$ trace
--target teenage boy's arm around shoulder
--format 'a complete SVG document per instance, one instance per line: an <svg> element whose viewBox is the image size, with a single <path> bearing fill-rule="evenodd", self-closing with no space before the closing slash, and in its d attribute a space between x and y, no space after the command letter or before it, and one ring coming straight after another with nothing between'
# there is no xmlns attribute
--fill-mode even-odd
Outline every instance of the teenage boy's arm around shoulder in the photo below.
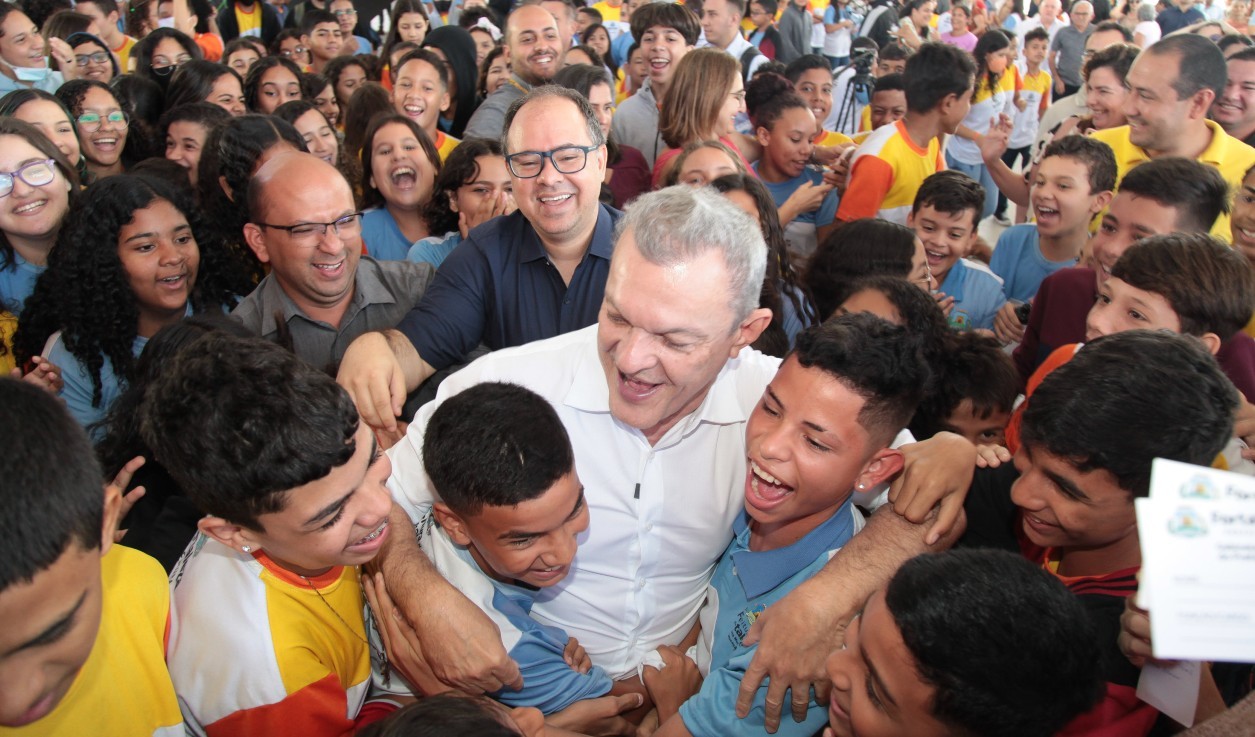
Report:
<svg viewBox="0 0 1255 737"><path fill-rule="evenodd" d="M804 718L812 684L822 703L828 691L823 665L829 653L841 646L845 626L872 593L884 585L901 564L918 554L948 549L964 530L963 504L975 467L975 447L965 439L952 433L939 433L935 438L901 447L906 465L892 485L888 503L872 515L863 531L851 539L820 572L760 615L744 642L759 645L742 681L737 703L737 715L745 717L764 678L771 678L766 700L766 730L775 733L786 690L792 689L792 709L797 722Z"/></svg>
<svg viewBox="0 0 1255 737"><path fill-rule="evenodd" d="M491 692L506 688L521 689L522 679L518 666L508 655L502 644L499 629L478 607L447 582L421 551L410 531L413 525L404 510L394 503L390 518L391 533L380 554L370 566L382 572L388 595L410 627L404 627L407 650L421 658L412 670L427 669L441 682L450 688L472 693ZM397 662L400 669L412 672L405 662ZM401 650L395 642L391 650Z"/></svg>

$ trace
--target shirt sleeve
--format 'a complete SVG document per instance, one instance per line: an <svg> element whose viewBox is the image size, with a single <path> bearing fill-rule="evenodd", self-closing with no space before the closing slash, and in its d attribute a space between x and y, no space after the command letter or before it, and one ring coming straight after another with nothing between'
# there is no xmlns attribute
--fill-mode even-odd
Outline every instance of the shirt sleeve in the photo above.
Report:
<svg viewBox="0 0 1255 737"><path fill-rule="evenodd" d="M547 715L560 711L578 701L603 696L610 692L613 682L605 671L595 666L587 673L579 673L564 661L563 654L566 642L554 628L544 627L529 619L531 625L523 629L520 640L510 652L510 657L518 663L525 687L517 691L507 688L493 694L494 698L511 707L535 707Z"/></svg>
<svg viewBox="0 0 1255 737"><path fill-rule="evenodd" d="M58 336L47 356L48 360L60 369L63 382L63 387L60 395L70 413L80 425L86 427L102 418L105 410L103 396L100 407L92 405L94 391L92 379L85 365L65 347L64 338ZM105 368L102 364L102 375Z"/></svg>
<svg viewBox="0 0 1255 737"><path fill-rule="evenodd" d="M485 328L487 307L493 290L489 263L478 247L475 236L471 236L452 251L436 273L423 300L401 320L397 327L413 344L421 358L438 371L461 362L467 354L480 342Z"/></svg>
<svg viewBox="0 0 1255 737"><path fill-rule="evenodd" d="M866 155L859 158L854 162L846 190L836 214L836 218L846 222L876 216L893 182L893 169L887 162L873 155Z"/></svg>
<svg viewBox="0 0 1255 737"><path fill-rule="evenodd" d="M739 735L765 733L766 697L770 679L765 680L756 692L748 715L743 719L737 717L735 708L742 679L757 647L752 647L736 655L723 668L712 670L703 682L700 691L681 706L679 715L688 731L694 735ZM809 737L817 733L827 721L827 714L812 697L806 719L799 723L787 716L781 719L776 736L781 737Z"/></svg>

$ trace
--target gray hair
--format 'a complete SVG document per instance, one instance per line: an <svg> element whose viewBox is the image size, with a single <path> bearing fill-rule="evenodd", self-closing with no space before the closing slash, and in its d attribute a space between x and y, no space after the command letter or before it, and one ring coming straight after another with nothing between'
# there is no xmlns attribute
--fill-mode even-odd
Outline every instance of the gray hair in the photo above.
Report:
<svg viewBox="0 0 1255 737"><path fill-rule="evenodd" d="M1137 20L1141 22L1150 21L1154 21L1156 17L1155 7L1152 3L1144 2L1137 7Z"/></svg>
<svg viewBox="0 0 1255 737"><path fill-rule="evenodd" d="M663 266L669 266L687 263L712 250L722 251L729 278L730 305L735 315L734 327L758 307L766 270L768 250L759 225L747 214L710 188L679 185L642 195L630 205L616 227L616 244L625 232L631 231L639 253L649 262Z"/></svg>
<svg viewBox="0 0 1255 737"><path fill-rule="evenodd" d="M500 141L503 151L508 155L510 151L508 140L510 129L515 118L523 106L535 100L554 97L565 99L575 104L584 118L592 145L601 146L607 142L597 119L595 111L588 99L576 91L559 85L547 84L534 88L526 94L511 103L506 113Z"/></svg>

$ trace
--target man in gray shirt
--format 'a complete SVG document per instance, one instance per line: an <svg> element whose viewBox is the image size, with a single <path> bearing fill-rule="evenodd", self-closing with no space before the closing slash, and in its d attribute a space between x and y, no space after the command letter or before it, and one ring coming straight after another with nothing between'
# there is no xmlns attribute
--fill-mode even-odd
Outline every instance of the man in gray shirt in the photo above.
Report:
<svg viewBox="0 0 1255 737"><path fill-rule="evenodd" d="M307 153L286 153L266 162L252 179L249 192L249 223L244 226L244 237L261 262L271 264L271 273L230 313L250 330L266 339L290 343L296 354L316 367L334 371L350 342L363 333L394 327L422 297L435 272L431 265L397 261L380 262L362 257L361 214L356 211L351 188L336 168Z"/></svg>
<svg viewBox="0 0 1255 737"><path fill-rule="evenodd" d="M1086 41L1093 30L1090 24L1093 17L1093 7L1088 0L1081 0L1074 4L1070 13L1071 24L1061 28L1051 43L1049 59L1050 70L1054 79L1054 89L1056 98L1074 94L1079 90L1082 83L1080 71Z"/></svg>
<svg viewBox="0 0 1255 737"><path fill-rule="evenodd" d="M546 84L562 68L564 52L569 45L569 39L562 39L557 24L557 19L547 10L539 5L523 5L510 14L507 23L504 48L510 60L512 73L505 84L489 95L477 109L468 122L464 137L482 137L496 140L502 136L506 111L513 101L524 96L533 86Z"/></svg>

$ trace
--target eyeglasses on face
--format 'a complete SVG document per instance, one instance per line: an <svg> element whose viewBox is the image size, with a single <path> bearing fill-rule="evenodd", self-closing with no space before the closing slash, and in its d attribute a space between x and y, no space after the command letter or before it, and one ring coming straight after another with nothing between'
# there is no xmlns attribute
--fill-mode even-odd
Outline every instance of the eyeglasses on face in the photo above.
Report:
<svg viewBox="0 0 1255 737"><path fill-rule="evenodd" d="M116 127L128 127L128 117L123 111L115 110L102 116L98 113L90 112L86 112L79 115L76 120L81 129L88 132L93 132L101 128L105 121Z"/></svg>
<svg viewBox="0 0 1255 737"><path fill-rule="evenodd" d="M297 47L281 50L280 55L286 58L290 58L294 56L306 53L307 49L303 46L295 46Z"/></svg>
<svg viewBox="0 0 1255 737"><path fill-rule="evenodd" d="M522 179L534 178L541 173L545 159L549 160L557 172L564 174L573 174L582 171L586 166L588 153L601 147L597 145L584 146L570 145L556 148L549 151L524 151L505 156L508 167L513 175Z"/></svg>
<svg viewBox="0 0 1255 737"><path fill-rule="evenodd" d="M11 194L17 179L32 187L42 187L52 182L56 176L56 165L54 160L49 159L28 162L12 172L0 172L0 197L5 197Z"/></svg>
<svg viewBox="0 0 1255 737"><path fill-rule="evenodd" d="M280 225L264 223L254 223L259 227L285 231L295 241L308 245L313 245L331 229L337 237L342 239L357 236L361 231L361 220L363 213L359 212L354 212L330 222L306 222L293 225Z"/></svg>
<svg viewBox="0 0 1255 737"><path fill-rule="evenodd" d="M109 52L100 51L91 54L75 55L76 66L85 67L90 63L101 64L109 62L110 58Z"/></svg>

